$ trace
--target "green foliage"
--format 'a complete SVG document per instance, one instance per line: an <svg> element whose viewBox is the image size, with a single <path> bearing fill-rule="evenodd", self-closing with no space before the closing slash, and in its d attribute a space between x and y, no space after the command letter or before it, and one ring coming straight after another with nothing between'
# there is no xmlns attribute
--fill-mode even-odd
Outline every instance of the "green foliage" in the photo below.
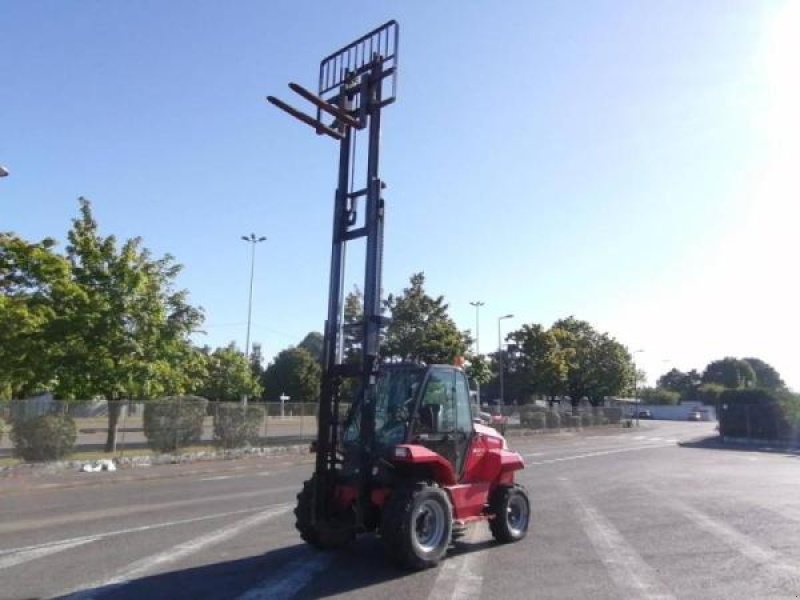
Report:
<svg viewBox="0 0 800 600"><path fill-rule="evenodd" d="M724 386L713 383L706 383L708 384L703 384L698 387L696 394L697 399L706 405L717 406L720 396L726 389Z"/></svg>
<svg viewBox="0 0 800 600"><path fill-rule="evenodd" d="M609 424L610 420L602 414L594 414L593 417L593 426L604 426Z"/></svg>
<svg viewBox="0 0 800 600"><path fill-rule="evenodd" d="M696 392L698 387L701 383L701 375L694 369L688 372L683 372L677 369L673 368L658 379L657 387L680 393L681 401L690 401L696 399Z"/></svg>
<svg viewBox="0 0 800 600"><path fill-rule="evenodd" d="M679 404L681 397L679 392L661 388L645 388L638 390L638 394L642 402L646 404L657 405L675 405Z"/></svg>
<svg viewBox="0 0 800 600"><path fill-rule="evenodd" d="M593 416L587 413L583 413L585 414L580 415L580 423L582 427L591 427L594 422Z"/></svg>
<svg viewBox="0 0 800 600"><path fill-rule="evenodd" d="M228 346L216 349L209 353L207 349L203 351L206 376L196 391L202 396L215 401L231 402L241 400L242 396L257 397L261 394L261 384L253 377L253 369L246 356L236 348L235 343L230 343Z"/></svg>
<svg viewBox="0 0 800 600"><path fill-rule="evenodd" d="M603 414L610 424L619 424L621 420L622 416L622 409L617 407L607 407L603 409Z"/></svg>
<svg viewBox="0 0 800 600"><path fill-rule="evenodd" d="M448 306L441 295L435 299L426 293L424 287L425 278L423 273L416 273L410 277L410 284L400 296L389 295L384 306L391 312L391 321L386 330L385 344L383 348L385 357L389 359L407 361L420 361L430 364L440 363L451 364L456 356L463 356L471 343L469 336L459 330L448 314Z"/></svg>
<svg viewBox="0 0 800 600"><path fill-rule="evenodd" d="M777 370L763 360L751 357L741 359L745 362L748 363L755 373L756 386L762 388L776 390L780 390L785 388L785 384Z"/></svg>
<svg viewBox="0 0 800 600"><path fill-rule="evenodd" d="M619 395L627 389L633 380L634 372L632 359L625 347L607 334L597 332L588 322L569 317L558 321L552 326L552 331L567 361L568 367L566 385L566 391L575 407L586 396L594 406L601 404L605 397Z"/></svg>
<svg viewBox="0 0 800 600"><path fill-rule="evenodd" d="M265 412L264 407L251 404L245 407L238 403L221 403L215 406L214 419L214 438L223 448L237 448L249 445L255 445L259 438L260 429L264 422Z"/></svg>
<svg viewBox="0 0 800 600"><path fill-rule="evenodd" d="M800 422L800 395L782 391L762 389L726 389L720 394L718 415L721 435L735 437L747 437L759 439L797 439Z"/></svg>
<svg viewBox="0 0 800 600"><path fill-rule="evenodd" d="M0 443L2 443L6 429L6 424L4 420L5 419L0 418Z"/></svg>
<svg viewBox="0 0 800 600"><path fill-rule="evenodd" d="M702 376L702 382L718 384L730 389L749 388L755 387L756 383L756 374L753 368L747 361L731 357L727 357L722 359L713 361L706 366Z"/></svg>
<svg viewBox="0 0 800 600"><path fill-rule="evenodd" d="M483 385L489 382L492 377L492 372L486 357L482 355L474 355L469 358L469 361L465 369L465 371L470 381L477 383L479 385Z"/></svg>
<svg viewBox="0 0 800 600"><path fill-rule="evenodd" d="M309 352L309 354L319 362L322 363L323 345L323 334L313 331L308 333L298 345L297 347L305 350Z"/></svg>
<svg viewBox="0 0 800 600"><path fill-rule="evenodd" d="M581 425L582 420L580 416L567 413L563 413L561 416L561 423L563 427L573 429L578 429Z"/></svg>
<svg viewBox="0 0 800 600"><path fill-rule="evenodd" d="M278 401L281 394L289 395L292 402L316 402L319 397L320 388L321 368L319 364L307 350L300 348L289 348L280 352L264 373L263 385L266 399L272 401Z"/></svg>
<svg viewBox="0 0 800 600"><path fill-rule="evenodd" d="M52 387L55 377L54 371L63 358L63 340L66 318L83 300L82 291L72 282L70 262L54 252L54 241L48 238L37 243L30 243L11 233L0 233L0 341L0 393L7 399L32 395L36 391Z"/></svg>
<svg viewBox="0 0 800 600"><path fill-rule="evenodd" d="M14 421L11 433L11 437L14 447L14 455L28 461L38 461L59 460L69 455L73 450L77 435L76 423L70 415L42 415Z"/></svg>
<svg viewBox="0 0 800 600"><path fill-rule="evenodd" d="M549 411L545 413L546 417L546 424L547 428L556 429L561 427L561 418L558 413L553 411Z"/></svg>
<svg viewBox="0 0 800 600"><path fill-rule="evenodd" d="M556 334L551 330L545 330L540 324L523 325L520 329L509 334L508 338L514 342L517 354L516 367L525 389L531 393L553 396L566 392L566 384L569 373L569 359L573 353L570 349L562 347Z"/></svg>
<svg viewBox="0 0 800 600"><path fill-rule="evenodd" d="M545 412L532 412L526 419L522 421L522 425L534 429L542 429L546 427L547 423L547 418Z"/></svg>
<svg viewBox="0 0 800 600"><path fill-rule="evenodd" d="M199 441L203 432L203 423L206 413L207 399L196 396L173 396L147 402L144 409L143 422L144 433L150 448L160 452L173 452L183 447Z"/></svg>

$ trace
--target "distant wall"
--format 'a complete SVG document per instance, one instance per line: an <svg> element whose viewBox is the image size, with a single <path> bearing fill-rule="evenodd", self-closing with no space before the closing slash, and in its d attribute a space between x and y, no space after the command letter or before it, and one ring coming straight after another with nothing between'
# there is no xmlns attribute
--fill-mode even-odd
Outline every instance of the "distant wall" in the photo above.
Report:
<svg viewBox="0 0 800 600"><path fill-rule="evenodd" d="M696 408L704 412L704 420L711 421L717 420L715 407L704 405L698 402L685 402L678 405L658 405L640 404L638 410L650 410L654 419L669 420L687 420L689 413ZM637 405L632 405L629 411L634 411Z"/></svg>

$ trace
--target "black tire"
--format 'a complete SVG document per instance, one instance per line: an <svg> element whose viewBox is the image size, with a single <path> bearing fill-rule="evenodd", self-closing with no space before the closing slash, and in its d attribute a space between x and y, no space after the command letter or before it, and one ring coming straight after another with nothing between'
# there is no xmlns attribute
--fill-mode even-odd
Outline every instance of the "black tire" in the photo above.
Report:
<svg viewBox="0 0 800 600"><path fill-rule="evenodd" d="M404 567L419 570L436 566L445 555L450 544L453 525L451 504L445 491L438 487L424 483L418 483L411 486L401 487L392 492L383 509L381 528L381 536L388 555L397 563Z"/></svg>
<svg viewBox="0 0 800 600"><path fill-rule="evenodd" d="M489 521L490 529L495 540L501 543L508 543L518 541L526 536L530 518L530 503L526 489L520 485L504 485L496 488L492 494L489 505L490 512L493 516Z"/></svg>
<svg viewBox="0 0 800 600"><path fill-rule="evenodd" d="M326 550L340 547L350 542L354 537L354 529L349 524L321 523L319 521L315 524L312 519L314 478L304 482L301 492L297 494L297 504L294 510L296 521L295 526L303 540L316 548Z"/></svg>

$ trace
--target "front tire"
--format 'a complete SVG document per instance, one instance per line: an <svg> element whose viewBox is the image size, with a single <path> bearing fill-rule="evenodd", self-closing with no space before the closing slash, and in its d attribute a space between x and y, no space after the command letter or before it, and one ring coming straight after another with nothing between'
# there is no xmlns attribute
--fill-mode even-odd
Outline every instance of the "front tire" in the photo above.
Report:
<svg viewBox="0 0 800 600"><path fill-rule="evenodd" d="M520 485L503 485L495 489L490 500L489 508L493 517L489 522L490 529L495 540L501 543L507 543L519 541L526 536L530 518L530 503L526 489Z"/></svg>
<svg viewBox="0 0 800 600"><path fill-rule="evenodd" d="M294 510L296 521L295 525L302 539L309 544L319 549L326 550L340 547L350 542L354 537L354 531L352 527L345 523L339 525L332 523L313 521L313 497L315 481L315 475L309 480L305 481L301 492L297 494L297 504Z"/></svg>
<svg viewBox="0 0 800 600"><path fill-rule="evenodd" d="M453 525L451 504L445 491L438 487L424 483L419 483L412 486L399 488L393 492L384 506L381 527L381 536L388 555L396 562L407 568L419 570L435 566L445 555L450 544Z"/></svg>

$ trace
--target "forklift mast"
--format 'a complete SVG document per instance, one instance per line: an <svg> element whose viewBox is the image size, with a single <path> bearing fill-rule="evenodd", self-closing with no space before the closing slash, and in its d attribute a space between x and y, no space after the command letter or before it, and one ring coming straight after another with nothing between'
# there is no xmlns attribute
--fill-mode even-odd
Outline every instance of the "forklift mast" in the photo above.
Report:
<svg viewBox="0 0 800 600"><path fill-rule="evenodd" d="M340 389L343 378L359 379L360 424L362 455L360 472L362 499L367 492L370 452L374 430L374 412L368 402L377 376L381 328L385 324L381 304L381 286L384 215L385 206L381 191L386 187L379 174L381 111L396 100L399 39L399 25L392 20L327 56L320 62L318 89L315 94L295 83L289 83L289 88L316 107L316 117L306 114L270 95L268 101L314 129L318 135L324 135L339 142L339 163L334 205L328 309L324 332L322 385L318 414L318 429L316 465L315 514L324 519L326 492L341 461L337 454L340 412ZM363 316L360 322L346 325L360 331L361 355L358 363L346 363L343 351L343 314L346 247L348 243L365 237L365 257L363 287ZM363 187L354 190L358 141L357 131L367 129L366 175ZM330 126L323 122L323 117L334 117Z"/></svg>

